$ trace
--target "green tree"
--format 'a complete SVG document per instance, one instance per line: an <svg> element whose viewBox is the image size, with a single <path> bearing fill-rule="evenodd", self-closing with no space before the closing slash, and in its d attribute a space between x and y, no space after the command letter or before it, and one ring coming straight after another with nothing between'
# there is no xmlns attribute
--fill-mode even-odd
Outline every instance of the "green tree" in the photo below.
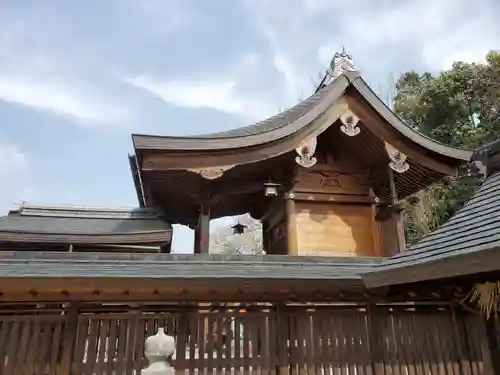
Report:
<svg viewBox="0 0 500 375"><path fill-rule="evenodd" d="M413 71L402 74L395 84L394 111L411 126L430 137L449 145L466 148L475 148L500 136L500 52L491 52L487 55L485 64L457 62L453 64L452 68L435 76L430 73L418 73ZM448 178L423 193L428 207L426 215L420 217L427 221L431 230L443 223L461 207L470 197L476 188L478 181L467 166L463 166L456 177ZM407 238L411 244L428 233L428 229L419 230L410 221L407 226ZM414 206L408 209L407 217L415 221Z"/></svg>
<svg viewBox="0 0 500 375"><path fill-rule="evenodd" d="M434 139L456 147L475 148L500 137L500 52L491 52L487 55L485 64L456 62L451 69L434 76L429 73L408 72L403 74L396 83L396 94L394 98L394 111L411 126ZM419 193L417 203L408 204L405 212L407 240L411 243L415 242L443 223L461 207L470 198L479 182L468 167L463 167L456 177L449 178ZM488 317L496 315L500 308L500 282L495 281L477 284L470 293L469 300Z"/></svg>

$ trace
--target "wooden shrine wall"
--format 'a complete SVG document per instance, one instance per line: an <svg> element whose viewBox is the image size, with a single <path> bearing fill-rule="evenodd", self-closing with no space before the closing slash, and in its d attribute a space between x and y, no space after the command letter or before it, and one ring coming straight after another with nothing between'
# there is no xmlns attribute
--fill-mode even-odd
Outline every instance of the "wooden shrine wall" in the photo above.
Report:
<svg viewBox="0 0 500 375"><path fill-rule="evenodd" d="M297 231L298 255L321 256L380 256L380 226L375 220L375 204L368 181L367 172L358 169L351 162L346 165L335 163L331 160L330 164L316 166L310 169L299 169L297 181L293 189Z"/></svg>
<svg viewBox="0 0 500 375"><path fill-rule="evenodd" d="M304 202L295 202L298 231L297 235L299 255L316 256L375 256L374 231L372 216L372 209L370 205L321 202Z"/></svg>
<svg viewBox="0 0 500 375"><path fill-rule="evenodd" d="M79 312L75 319L61 311L44 312L38 311L16 315L4 312L0 317L0 360L3 375L126 375L139 374L148 364L143 354L145 337L156 333L159 326L165 327L166 332L176 338L177 350L173 363L177 374L237 374L296 375L307 374L416 375L425 374L440 375L461 374L478 375L491 373L491 357L500 356L499 346L491 347L483 319L477 315L453 311L435 306L422 306L418 308L377 306L370 312L363 306L304 306L291 307L262 306L249 311L201 311L190 308L172 308L120 311L106 310Z"/></svg>

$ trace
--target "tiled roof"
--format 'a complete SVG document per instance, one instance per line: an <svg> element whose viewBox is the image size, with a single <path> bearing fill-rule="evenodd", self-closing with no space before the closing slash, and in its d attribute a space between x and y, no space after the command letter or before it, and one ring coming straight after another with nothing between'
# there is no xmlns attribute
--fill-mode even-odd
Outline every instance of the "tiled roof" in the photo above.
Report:
<svg viewBox="0 0 500 375"><path fill-rule="evenodd" d="M106 277L129 278L221 279L298 279L309 280L333 279L357 281L361 286L361 275L379 260L372 258L291 257L278 255L250 256L157 254L120 254L86 253L10 252L0 253L0 278L13 277L50 277L54 278L75 277Z"/></svg>
<svg viewBox="0 0 500 375"><path fill-rule="evenodd" d="M368 274L364 278L368 285L379 286L412 282L492 271L500 269L500 157L500 140L476 150L475 157L480 158L482 163L486 165L486 179L463 208L438 229L404 252L387 259Z"/></svg>
<svg viewBox="0 0 500 375"><path fill-rule="evenodd" d="M172 229L170 224L161 218L160 214L154 210L142 208L130 209L118 209L60 206L46 206L21 204L11 210L8 215L0 217L0 242L35 242L85 244L139 244L164 243L170 241Z"/></svg>
<svg viewBox="0 0 500 375"><path fill-rule="evenodd" d="M206 151L256 146L282 139L305 128L325 112L344 95L347 90L353 90L363 97L387 122L404 136L416 143L430 150L443 155L460 160L470 160L472 151L451 147L436 141L418 132L406 124L390 110L373 91L357 72L351 71L343 74L308 98L293 107L263 121L247 126L218 133L181 137L133 134L132 136L136 152L143 150L175 150L179 151L192 150L202 150Z"/></svg>

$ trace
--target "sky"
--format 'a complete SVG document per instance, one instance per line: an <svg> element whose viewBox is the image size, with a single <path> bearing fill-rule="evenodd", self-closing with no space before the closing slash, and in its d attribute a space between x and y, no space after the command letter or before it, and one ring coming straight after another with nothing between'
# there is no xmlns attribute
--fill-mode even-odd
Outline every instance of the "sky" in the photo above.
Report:
<svg viewBox="0 0 500 375"><path fill-rule="evenodd" d="M497 0L479 0L473 3L466 0L375 1L303 0L99 0L74 1L59 0L1 0L0 5L0 215L6 214L13 201L20 200L42 204L66 204L117 207L132 207L138 205L126 154L133 152L130 133L177 135L208 133L246 125L265 118L294 104L311 93L319 73L325 71L333 54L344 46L353 57L357 68L377 93L386 93L393 77L408 70L439 72L450 67L453 61L482 61L487 51L500 49L500 4ZM193 238L191 230L180 227L174 230L173 252L191 252Z"/></svg>

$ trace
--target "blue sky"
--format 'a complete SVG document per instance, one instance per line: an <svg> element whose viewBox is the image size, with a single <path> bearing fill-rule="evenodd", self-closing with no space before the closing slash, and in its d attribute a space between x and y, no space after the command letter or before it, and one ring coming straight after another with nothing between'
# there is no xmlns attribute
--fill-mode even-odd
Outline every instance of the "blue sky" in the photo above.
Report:
<svg viewBox="0 0 500 375"><path fill-rule="evenodd" d="M13 200L24 200L33 203L115 206L137 206L126 154L132 151L130 132L178 135L211 132L244 125L259 120L291 105L311 92L318 73L325 70L332 55L344 45L354 58L358 69L377 92L387 92L391 76L410 69L437 71L450 67L454 60L480 61L489 50L500 49L500 4L495 0L478 0L472 7L467 0L376 1L360 0L353 2L333 0L94 0L78 1L56 0L5 0L0 3L0 213L6 213ZM174 234L174 252L190 252L193 234L182 228Z"/></svg>

